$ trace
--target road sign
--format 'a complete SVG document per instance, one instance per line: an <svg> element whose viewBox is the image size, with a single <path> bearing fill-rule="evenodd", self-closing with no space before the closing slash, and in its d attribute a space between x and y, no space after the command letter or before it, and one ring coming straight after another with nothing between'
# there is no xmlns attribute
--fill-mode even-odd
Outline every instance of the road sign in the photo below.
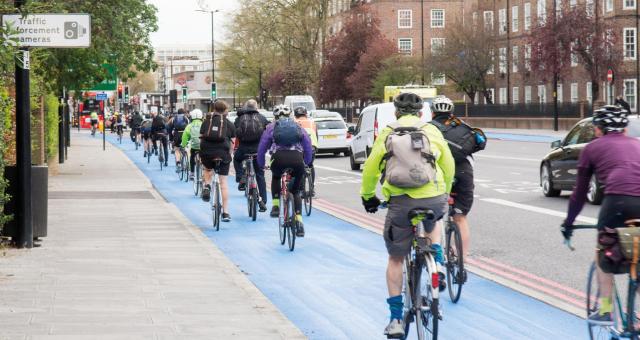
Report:
<svg viewBox="0 0 640 340"><path fill-rule="evenodd" d="M107 78L100 83L92 86L89 91L115 91L117 87L117 73L115 65L111 64L103 64L102 66L107 72Z"/></svg>
<svg viewBox="0 0 640 340"><path fill-rule="evenodd" d="M89 14L30 14L23 17L19 14L2 15L3 27L18 32L9 37L15 39L20 47L38 47L61 48L68 48L72 47L81 48L89 47L91 43L91 19Z"/></svg>
<svg viewBox="0 0 640 340"><path fill-rule="evenodd" d="M96 100L101 101L106 101L108 97L106 93L99 93L97 94L96 95Z"/></svg>
<svg viewBox="0 0 640 340"><path fill-rule="evenodd" d="M612 69L608 69L607 74L607 81L611 84L613 83L614 79L614 73Z"/></svg>

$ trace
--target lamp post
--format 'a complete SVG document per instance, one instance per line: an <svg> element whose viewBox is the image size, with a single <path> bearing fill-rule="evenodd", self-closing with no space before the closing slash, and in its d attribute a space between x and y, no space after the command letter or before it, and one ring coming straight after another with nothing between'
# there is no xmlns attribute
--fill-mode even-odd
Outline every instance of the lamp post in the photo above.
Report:
<svg viewBox="0 0 640 340"><path fill-rule="evenodd" d="M211 54L212 64L212 82L215 82L215 55L214 28L214 14L221 11L217 9L209 11L210 10L205 10L201 9L199 10L195 10L199 12L210 13L211 15L211 50L212 56Z"/></svg>

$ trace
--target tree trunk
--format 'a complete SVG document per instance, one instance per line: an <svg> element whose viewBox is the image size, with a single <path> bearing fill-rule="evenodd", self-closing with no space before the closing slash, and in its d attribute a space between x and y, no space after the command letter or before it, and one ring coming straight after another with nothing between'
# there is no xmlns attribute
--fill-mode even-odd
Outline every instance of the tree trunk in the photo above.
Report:
<svg viewBox="0 0 640 340"><path fill-rule="evenodd" d="M594 79L595 77L591 79L592 87L591 91L592 93L592 106L595 106L595 103L598 102L600 89L599 84L597 79Z"/></svg>

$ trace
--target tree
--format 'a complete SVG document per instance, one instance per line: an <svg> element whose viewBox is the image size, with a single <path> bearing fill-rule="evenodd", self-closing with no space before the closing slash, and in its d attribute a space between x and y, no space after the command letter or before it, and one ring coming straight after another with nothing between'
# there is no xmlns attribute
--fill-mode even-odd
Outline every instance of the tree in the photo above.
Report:
<svg viewBox="0 0 640 340"><path fill-rule="evenodd" d="M129 94L134 95L143 92L152 92L155 88L156 83L154 75L152 73L144 72L137 72L135 77L131 78L126 82L129 87Z"/></svg>
<svg viewBox="0 0 640 340"><path fill-rule="evenodd" d="M361 56L352 74L346 78L347 86L350 90L354 99L358 99L362 102L372 99L371 95L374 84L374 80L380 71L383 69L385 60L396 54L394 43L386 38L378 30L379 36L372 37L365 51Z"/></svg>
<svg viewBox="0 0 640 340"><path fill-rule="evenodd" d="M426 72L435 75L444 75L456 85L456 90L463 92L473 101L477 92L481 93L490 104L492 100L487 81L487 75L494 66L493 52L496 46L495 41L490 31L457 21L446 28L444 44L437 46L432 46L432 52L427 56L426 65Z"/></svg>
<svg viewBox="0 0 640 340"><path fill-rule="evenodd" d="M379 69L373 80L369 93L369 97L376 100L383 101L384 99L384 87L390 85L401 85L414 84L420 79L421 75L419 63L419 60L401 55L394 55L382 61Z"/></svg>

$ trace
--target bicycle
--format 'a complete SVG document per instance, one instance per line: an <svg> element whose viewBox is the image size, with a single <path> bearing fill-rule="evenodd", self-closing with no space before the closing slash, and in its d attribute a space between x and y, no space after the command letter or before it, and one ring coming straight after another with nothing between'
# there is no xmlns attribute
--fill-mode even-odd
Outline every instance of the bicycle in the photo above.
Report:
<svg viewBox="0 0 640 340"><path fill-rule="evenodd" d="M312 206L314 187L311 169L309 166L305 167L305 172L303 180L303 188L302 195L306 216L310 216L312 211Z"/></svg>
<svg viewBox="0 0 640 340"><path fill-rule="evenodd" d="M148 165L150 162L151 156L153 151L153 147L151 142L145 142L145 147L147 158Z"/></svg>
<svg viewBox="0 0 640 340"><path fill-rule="evenodd" d="M123 131L123 127L119 125L117 127L117 137L119 144L122 144Z"/></svg>
<svg viewBox="0 0 640 340"><path fill-rule="evenodd" d="M193 188L194 194L196 197L200 195L202 191L203 184L202 175L202 163L200 159L200 155L201 154L197 153L194 159L195 161L194 171ZM195 152L192 149L191 152Z"/></svg>
<svg viewBox="0 0 640 340"><path fill-rule="evenodd" d="M159 142L158 145L158 157L160 164L160 168L161 172L163 170L164 162L165 162L164 155L164 149L165 147L162 139L167 137L163 135L158 135L161 137L156 140Z"/></svg>
<svg viewBox="0 0 640 340"><path fill-rule="evenodd" d="M634 340L640 339L640 302L637 297L639 285L637 271L634 279L631 273L635 270L630 270L627 283L622 280L616 280L614 275L614 283L612 287L612 300L613 310L612 312L613 326L608 326L597 325L586 322L589 330L590 339L615 339L626 338ZM596 261L594 261L590 266L587 282L586 307L587 316L599 310L600 290L598 286ZM572 229L597 229L596 225L574 225ZM565 239L565 243L570 250L576 250L572 247L570 239ZM629 224L636 227L640 227L638 219ZM621 296L626 290L626 296ZM629 225L627 220L624 225ZM622 304L626 301L626 305Z"/></svg>
<svg viewBox="0 0 640 340"><path fill-rule="evenodd" d="M220 219L222 212L222 201L220 183L218 174L222 158L216 158L212 160L214 162L212 183L211 188L211 195L210 199L211 205L213 222L213 226L216 231L219 231L220 225Z"/></svg>
<svg viewBox="0 0 640 340"><path fill-rule="evenodd" d="M455 211L453 197L448 201L449 207L448 211L444 219L445 231L445 247L447 278L447 282L448 292L452 302L457 303L460 298L463 284L466 282L466 273L464 269L462 239L459 227L453 218L456 212Z"/></svg>
<svg viewBox="0 0 640 340"><path fill-rule="evenodd" d="M96 125L98 124L92 123L91 126L91 136L94 137L95 137L96 129L97 129Z"/></svg>
<svg viewBox="0 0 640 340"><path fill-rule="evenodd" d="M179 169L178 176L180 181L184 181L182 180L188 181L189 173L189 163L188 154L184 148L180 148L179 150L180 154L180 161L178 164L178 171Z"/></svg>
<svg viewBox="0 0 640 340"><path fill-rule="evenodd" d="M281 177L281 182L279 224L279 233L281 246L288 242L289 251L293 251L295 247L295 242L297 230L297 222L295 218L294 196L289 190L289 185L291 181L291 169L286 169Z"/></svg>
<svg viewBox="0 0 640 340"><path fill-rule="evenodd" d="M243 179L245 184L245 188L244 195L247 200L248 210L248 214L252 221L256 221L257 215L257 209L259 196L256 177L253 161L257 156L257 154L246 154L243 163Z"/></svg>

